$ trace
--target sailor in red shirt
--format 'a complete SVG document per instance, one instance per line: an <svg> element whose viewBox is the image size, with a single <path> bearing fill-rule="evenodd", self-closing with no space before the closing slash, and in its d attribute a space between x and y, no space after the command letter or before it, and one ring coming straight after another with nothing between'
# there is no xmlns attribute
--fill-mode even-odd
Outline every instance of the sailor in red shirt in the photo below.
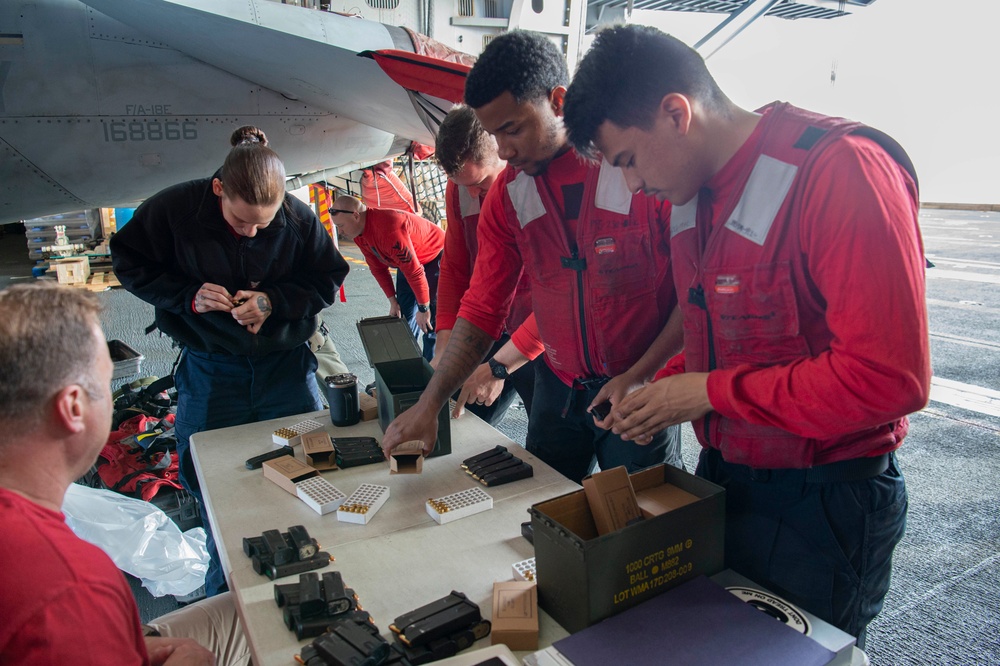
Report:
<svg viewBox="0 0 1000 666"><path fill-rule="evenodd" d="M443 355L458 315L462 297L468 289L478 253L477 230L481 207L489 188L506 167L506 162L498 157L496 140L486 133L470 108L461 105L448 113L439 127L434 156L449 178L446 189L447 226L439 280L436 330L438 338L432 363L435 367ZM543 352L543 346L537 337L520 335L518 339L529 341L527 346L517 347L511 336L531 314L530 279L524 274L519 282L510 312L504 324L504 331L487 356L487 362L479 366L460 391L453 416L457 418L466 405L470 411L494 426L501 420L515 397L519 394L530 419L535 377L535 358Z"/></svg>
<svg viewBox="0 0 1000 666"><path fill-rule="evenodd" d="M479 218L477 260L447 350L419 404L403 413L387 430L382 445L386 451L405 439L434 442L435 415L452 391L463 383L500 334L523 272L530 277L533 312L545 353L537 374L526 448L566 477L579 482L597 463L603 469L622 465L633 471L666 461L680 467L679 435L675 429L657 431L641 441L625 442L610 430L614 417L598 418L589 411L609 401L613 404L644 383L680 347L680 327L667 325L676 303L667 248L666 219L669 207L641 194L630 193L618 168L584 162L568 145L561 121L562 101L568 76L563 56L545 36L525 31L511 31L490 42L467 77L465 96L484 129L497 139L499 156L509 164L488 192Z"/></svg>
<svg viewBox="0 0 1000 666"><path fill-rule="evenodd" d="M892 553L905 528L907 494L895 453L907 431L907 415L927 404L931 373L916 178L906 153L888 136L859 124L775 103L756 112L739 108L723 94L695 50L654 29L627 25L602 32L579 67L566 99L566 120L572 142L582 150L592 146L624 170L630 187L672 202L671 245L675 283L683 286L684 348L651 385L626 397L617 407L617 430L629 438L675 423L690 421L703 448L696 473L727 488L726 565L864 641L866 627L879 611L889 586ZM621 68L625 57L646 67Z"/></svg>
<svg viewBox="0 0 1000 666"><path fill-rule="evenodd" d="M361 250L369 267L390 303L389 316L405 317L416 339L423 332L423 357L429 361L433 358L436 336L434 332L440 257L444 244L444 230L417 214L397 210L372 208L352 196L341 196L336 199L330 211L333 223L346 237L353 240ZM397 269L395 285L389 272L389 267Z"/></svg>
<svg viewBox="0 0 1000 666"><path fill-rule="evenodd" d="M0 292L0 467L0 615L0 664L48 666L54 664L153 666L247 664L251 656L229 592L174 611L143 628L132 593L122 573L102 550L78 538L68 527L61 509L67 488L94 464L110 432L113 403L110 387L114 368L98 317L100 305L93 294L52 284L17 284ZM50 344L55 334L60 344Z"/></svg>

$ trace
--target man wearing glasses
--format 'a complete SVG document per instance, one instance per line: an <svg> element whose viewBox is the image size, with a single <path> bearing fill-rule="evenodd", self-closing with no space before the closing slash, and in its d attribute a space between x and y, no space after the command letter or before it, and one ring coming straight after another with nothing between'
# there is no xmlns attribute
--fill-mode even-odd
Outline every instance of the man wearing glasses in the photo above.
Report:
<svg viewBox="0 0 1000 666"><path fill-rule="evenodd" d="M399 210L371 208L352 196L341 196L336 199L330 211L333 223L344 236L353 240L362 252L370 269L389 301L389 315L406 318L415 339L423 333L423 357L429 361L433 358L436 337L434 332L439 266L445 235L442 229L419 215ZM389 268L398 268L395 285L389 273Z"/></svg>

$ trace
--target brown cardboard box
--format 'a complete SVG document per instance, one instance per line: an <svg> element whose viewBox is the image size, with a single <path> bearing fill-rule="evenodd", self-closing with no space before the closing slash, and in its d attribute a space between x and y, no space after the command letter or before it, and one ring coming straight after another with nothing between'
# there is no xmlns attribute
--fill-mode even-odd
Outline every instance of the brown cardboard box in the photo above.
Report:
<svg viewBox="0 0 1000 666"><path fill-rule="evenodd" d="M423 442L419 440L411 440L398 444L390 453L390 457L389 461L391 474L418 474L422 472L423 452Z"/></svg>
<svg viewBox="0 0 1000 666"><path fill-rule="evenodd" d="M361 392L359 395L359 406L361 421L368 421L378 419L378 405L377 398L369 395L367 393Z"/></svg>
<svg viewBox="0 0 1000 666"><path fill-rule="evenodd" d="M284 456L263 462L263 473L265 477L278 485L292 495L298 496L295 484L306 479L320 475L318 471L312 467L291 456Z"/></svg>
<svg viewBox="0 0 1000 666"><path fill-rule="evenodd" d="M620 466L594 474L582 480L583 488L599 535L607 534L623 528L642 517L628 473L624 466Z"/></svg>
<svg viewBox="0 0 1000 666"><path fill-rule="evenodd" d="M79 284L86 283L91 273L89 259L85 257L81 258L69 258L61 259L50 262L56 271L58 282L62 284Z"/></svg>
<svg viewBox="0 0 1000 666"><path fill-rule="evenodd" d="M492 622L491 641L494 645L502 643L512 650L538 650L539 619L538 614L537 588L534 582L520 581L503 581L494 583L493 590Z"/></svg>
<svg viewBox="0 0 1000 666"><path fill-rule="evenodd" d="M324 431L316 431L301 435L302 447L306 464L320 470L328 470L337 469L334 446L328 433Z"/></svg>
<svg viewBox="0 0 1000 666"><path fill-rule="evenodd" d="M697 496L673 485L660 485L636 491L636 498L643 515L647 519L664 514L699 500Z"/></svg>

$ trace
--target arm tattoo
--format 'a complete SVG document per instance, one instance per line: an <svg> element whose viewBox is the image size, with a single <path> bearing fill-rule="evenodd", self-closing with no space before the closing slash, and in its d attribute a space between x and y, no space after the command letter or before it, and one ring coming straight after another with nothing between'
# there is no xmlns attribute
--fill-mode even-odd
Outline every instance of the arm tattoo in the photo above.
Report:
<svg viewBox="0 0 1000 666"><path fill-rule="evenodd" d="M258 309L263 313L268 313L272 311L272 308L268 298L262 295L263 296L258 296L257 303Z"/></svg>
<svg viewBox="0 0 1000 666"><path fill-rule="evenodd" d="M425 393L430 393L432 399L442 404L460 387L482 361L492 346L494 341L490 336L465 320L460 318L457 322L443 356Z"/></svg>

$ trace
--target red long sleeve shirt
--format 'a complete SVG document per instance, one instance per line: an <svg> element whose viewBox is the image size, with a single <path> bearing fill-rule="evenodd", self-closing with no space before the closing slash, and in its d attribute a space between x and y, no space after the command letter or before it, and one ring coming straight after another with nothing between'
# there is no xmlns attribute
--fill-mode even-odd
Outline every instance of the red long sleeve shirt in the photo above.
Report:
<svg viewBox="0 0 1000 666"><path fill-rule="evenodd" d="M416 296L418 303L430 303L431 297L423 266L441 253L444 245L444 230L419 215L398 210L367 208L364 232L354 238L376 280L388 298L395 298L395 288L389 271L390 267L400 269Z"/></svg>
<svg viewBox="0 0 1000 666"><path fill-rule="evenodd" d="M445 233L444 250L440 268L436 317L436 326L438 330L450 330L454 328L462 298L469 286L476 258L471 255L465 239L465 222L460 210L456 206L456 196L452 193L458 186L449 180L446 191L446 217L448 221ZM485 194L480 200L481 205Z"/></svg>

